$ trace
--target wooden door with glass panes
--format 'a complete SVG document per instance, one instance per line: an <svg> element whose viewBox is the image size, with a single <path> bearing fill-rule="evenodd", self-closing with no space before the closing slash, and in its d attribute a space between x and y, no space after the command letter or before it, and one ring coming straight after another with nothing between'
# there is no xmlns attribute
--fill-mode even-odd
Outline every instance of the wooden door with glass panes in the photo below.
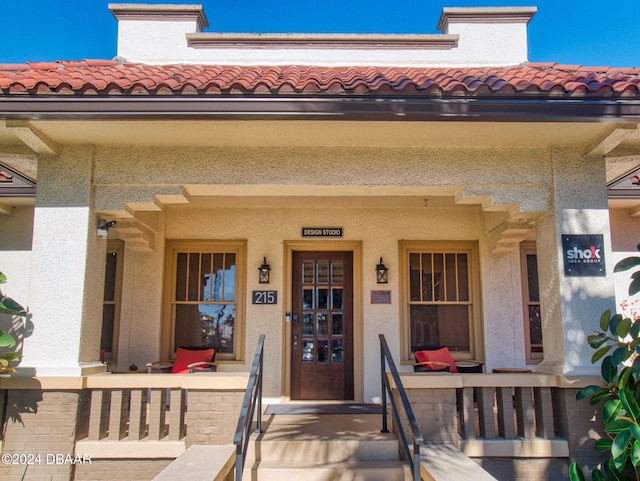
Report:
<svg viewBox="0 0 640 481"><path fill-rule="evenodd" d="M291 396L291 400L350 400L354 399L353 360L353 339L352 252L334 252L294 251L293 256L293 271L292 275Z"/></svg>

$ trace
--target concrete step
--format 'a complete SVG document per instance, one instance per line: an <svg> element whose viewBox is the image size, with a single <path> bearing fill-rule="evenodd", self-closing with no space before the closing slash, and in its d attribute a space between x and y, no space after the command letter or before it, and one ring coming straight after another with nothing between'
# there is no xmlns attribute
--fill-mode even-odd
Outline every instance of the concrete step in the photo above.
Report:
<svg viewBox="0 0 640 481"><path fill-rule="evenodd" d="M263 433L253 436L249 444L243 477L246 481L264 481L294 479L300 481L405 481L405 463L399 461L399 442L393 433L380 433L381 420L379 415L346 415L342 414L284 415L267 415L263 420Z"/></svg>
<svg viewBox="0 0 640 481"><path fill-rule="evenodd" d="M318 439L299 440L295 439L269 440L252 440L249 444L246 463L249 464L255 461L292 462L325 463L337 463L347 461L397 461L399 457L399 448L397 439L391 434L377 434L374 439L332 439L328 440Z"/></svg>
<svg viewBox="0 0 640 481"><path fill-rule="evenodd" d="M280 481L284 480L315 481L405 481L405 465L399 461L349 461L338 463L285 462L269 461L261 461L250 465L246 465L243 474L243 481Z"/></svg>
<svg viewBox="0 0 640 481"><path fill-rule="evenodd" d="M265 418L263 425L263 433L257 436L253 435L248 447L247 462L262 461L322 463L336 463L346 461L383 461L399 459L398 439L391 433L380 433L381 423L379 415L271 415Z"/></svg>

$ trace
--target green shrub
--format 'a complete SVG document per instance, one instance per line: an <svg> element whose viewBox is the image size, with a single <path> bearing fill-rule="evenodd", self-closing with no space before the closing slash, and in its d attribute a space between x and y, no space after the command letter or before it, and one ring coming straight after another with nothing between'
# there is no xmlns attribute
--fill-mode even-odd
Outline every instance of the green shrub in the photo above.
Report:
<svg viewBox="0 0 640 481"><path fill-rule="evenodd" d="M0 314L5 314L15 316L27 316L26 310L14 300L0 292ZM20 361L21 357L16 351L9 351L0 354L0 373L8 373L15 372L14 365ZM0 330L0 349L9 349L15 347L16 341L7 331ZM5 284L8 278L0 271L0 284Z"/></svg>
<svg viewBox="0 0 640 481"><path fill-rule="evenodd" d="M640 480L640 322L607 310L601 315L599 324L600 330L587 338L588 344L595 350L590 362L595 363L601 360L601 374L603 382L601 386L590 385L580 390L576 395L577 400L589 398L591 405L602 404L602 419L606 436L595 443L595 450L608 453L608 459L591 472L592 481L607 481ZM614 272L624 271L640 265L640 257L629 257L616 264ZM581 467L576 463L571 463L569 471L570 481L584 481L585 477ZM640 270L633 273L629 289L630 296L640 292Z"/></svg>

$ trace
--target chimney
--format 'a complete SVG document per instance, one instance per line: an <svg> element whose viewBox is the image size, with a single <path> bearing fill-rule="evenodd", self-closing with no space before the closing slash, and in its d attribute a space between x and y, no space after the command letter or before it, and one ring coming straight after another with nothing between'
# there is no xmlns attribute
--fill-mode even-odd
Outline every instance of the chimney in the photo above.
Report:
<svg viewBox="0 0 640 481"><path fill-rule="evenodd" d="M459 35L458 52L462 61L466 60L469 65L518 65L528 60L527 32L528 24L537 11L536 7L465 7L463 8L444 8L437 26L444 34Z"/></svg>
<svg viewBox="0 0 640 481"><path fill-rule="evenodd" d="M117 56L133 62L164 63L174 62L179 63L187 48L186 34L199 33L209 25L201 5L177 4L108 4L109 8L118 22Z"/></svg>
<svg viewBox="0 0 640 481"><path fill-rule="evenodd" d="M108 6L118 21L118 42L117 55L126 61L160 65L169 64L268 65L360 66L411 67L427 68L432 67L503 66L518 65L527 61L527 26L536 11L536 7L497 7L445 8L437 25L443 34L404 34L398 35L368 34L245 34L202 32L209 25L201 5L114 4Z"/></svg>

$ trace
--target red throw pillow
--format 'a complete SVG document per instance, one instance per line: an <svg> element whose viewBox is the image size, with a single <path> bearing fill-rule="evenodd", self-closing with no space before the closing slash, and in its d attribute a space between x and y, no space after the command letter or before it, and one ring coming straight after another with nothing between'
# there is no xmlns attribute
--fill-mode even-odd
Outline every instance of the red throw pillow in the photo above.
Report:
<svg viewBox="0 0 640 481"><path fill-rule="evenodd" d="M417 363L435 361L442 362L446 363L450 365L449 373L457 373L459 372L451 355L447 347L443 347L443 348L435 350L426 350L418 351L414 352Z"/></svg>
<svg viewBox="0 0 640 481"><path fill-rule="evenodd" d="M189 373L188 365L197 362L210 362L213 356L214 349L193 350L177 348L175 360L171 372L175 374L185 374Z"/></svg>

